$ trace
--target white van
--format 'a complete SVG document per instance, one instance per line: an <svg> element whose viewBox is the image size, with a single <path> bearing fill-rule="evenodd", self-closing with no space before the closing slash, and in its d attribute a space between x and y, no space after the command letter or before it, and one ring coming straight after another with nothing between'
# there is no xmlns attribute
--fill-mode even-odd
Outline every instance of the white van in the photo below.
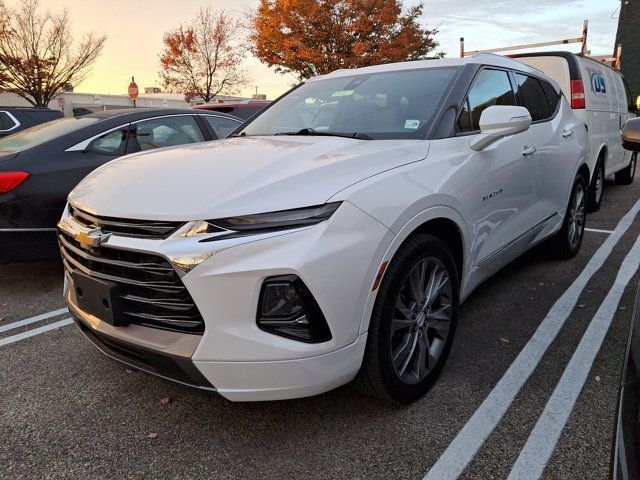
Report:
<svg viewBox="0 0 640 480"><path fill-rule="evenodd" d="M510 55L512 57L543 72L558 82L574 110L587 126L590 138L590 150L589 167L591 174L591 181L589 186L588 205L590 210L598 210L601 204L605 177L615 175L616 182L620 184L631 184L635 173L637 153L623 150L620 135L621 127L628 118L635 117L636 108L626 83L620 72L590 57L566 52L545 52Z"/></svg>

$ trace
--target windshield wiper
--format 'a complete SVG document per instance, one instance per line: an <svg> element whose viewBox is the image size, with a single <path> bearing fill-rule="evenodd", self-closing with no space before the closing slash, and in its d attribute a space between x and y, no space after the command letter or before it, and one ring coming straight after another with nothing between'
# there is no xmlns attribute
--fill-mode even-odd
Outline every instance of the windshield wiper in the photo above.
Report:
<svg viewBox="0 0 640 480"><path fill-rule="evenodd" d="M340 132L322 131L318 131L312 128L304 128L298 131L286 132L279 132L274 135L289 135L296 136L294 135L307 136L331 136L364 140L372 140L372 137L362 133L356 132Z"/></svg>

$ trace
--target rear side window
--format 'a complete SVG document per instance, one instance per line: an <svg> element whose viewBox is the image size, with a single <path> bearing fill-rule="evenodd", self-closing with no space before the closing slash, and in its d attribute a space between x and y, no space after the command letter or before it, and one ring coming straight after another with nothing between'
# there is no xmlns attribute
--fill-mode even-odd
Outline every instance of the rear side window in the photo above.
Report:
<svg viewBox="0 0 640 480"><path fill-rule="evenodd" d="M556 109L560 99L560 95L551 84L541 79L540 82L546 95L552 116Z"/></svg>
<svg viewBox="0 0 640 480"><path fill-rule="evenodd" d="M0 132L7 131L8 131L12 129L18 125L16 121L6 112L4 111L0 111Z"/></svg>
<svg viewBox="0 0 640 480"><path fill-rule="evenodd" d="M127 140L127 130L125 127L124 129L116 130L109 132L95 139L88 145L87 150L96 153L108 155L122 155L124 152Z"/></svg>
<svg viewBox="0 0 640 480"><path fill-rule="evenodd" d="M133 139L132 137L133 144L130 148L131 151L144 151L159 148L201 142L205 140L194 116L190 115L179 115L151 119L139 122L132 125Z"/></svg>
<svg viewBox="0 0 640 480"><path fill-rule="evenodd" d="M490 106L499 105L505 105L516 106L515 99L509 77L506 71L487 69L480 71L476 77L466 100L463 105L462 111L458 123L459 131L466 132L475 131L480 129L479 124L480 117L483 111Z"/></svg>
<svg viewBox="0 0 640 480"><path fill-rule="evenodd" d="M205 120L215 132L218 138L222 139L227 137L232 131L240 125L240 122L228 118L210 115L204 115L203 117Z"/></svg>
<svg viewBox="0 0 640 480"><path fill-rule="evenodd" d="M551 118L551 113L547 98L541 85L537 78L526 75L514 73L517 86L517 92L520 105L524 106L529 111L533 121L545 120Z"/></svg>

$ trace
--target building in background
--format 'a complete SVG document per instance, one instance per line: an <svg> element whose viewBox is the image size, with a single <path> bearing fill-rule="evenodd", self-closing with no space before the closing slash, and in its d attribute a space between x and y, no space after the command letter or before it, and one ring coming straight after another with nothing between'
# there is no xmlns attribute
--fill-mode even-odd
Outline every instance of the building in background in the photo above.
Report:
<svg viewBox="0 0 640 480"><path fill-rule="evenodd" d="M111 95L71 92L63 92L51 101L48 106L49 108L62 110L68 118L79 112L86 113L90 111L101 111L119 109L133 108L133 103L127 95ZM137 97L136 107L175 108L186 108L203 103L201 99L194 99L191 103L185 102L184 95L158 92L148 92L148 90L160 89L156 87L145 88L145 93ZM31 105L25 100L14 93L4 92L0 94L0 106L13 106L28 107ZM247 100L243 97L224 96L216 96L216 100Z"/></svg>
<svg viewBox="0 0 640 480"><path fill-rule="evenodd" d="M622 44L621 69L629 85L634 101L640 94L640 1L636 0L631 1L627 0L622 0L620 10L618 27L615 45Z"/></svg>
<svg viewBox="0 0 640 480"><path fill-rule="evenodd" d="M157 94L162 93L160 87L145 87L144 91L145 91L146 94Z"/></svg>

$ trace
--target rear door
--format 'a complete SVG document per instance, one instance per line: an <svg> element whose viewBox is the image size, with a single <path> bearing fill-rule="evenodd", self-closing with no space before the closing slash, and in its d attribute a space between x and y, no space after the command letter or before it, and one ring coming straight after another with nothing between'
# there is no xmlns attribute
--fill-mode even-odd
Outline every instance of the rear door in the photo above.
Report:
<svg viewBox="0 0 640 480"><path fill-rule="evenodd" d="M631 160L631 156L633 152L626 150L622 147L622 137L621 133L622 127L627 120L636 116L631 107L632 104L629 98L629 92L622 76L619 71L611 70L611 74L618 96L618 100L617 109L619 114L618 131L617 139L619 143L615 146L620 149L622 162L619 166L621 169L627 166Z"/></svg>
<svg viewBox="0 0 640 480"><path fill-rule="evenodd" d="M131 153L150 150L158 148L168 147L201 142L211 139L209 132L203 129L197 119L197 115L176 115L151 118L132 123L130 129L126 152Z"/></svg>
<svg viewBox="0 0 640 480"><path fill-rule="evenodd" d="M575 130L584 127L576 124L573 115L566 116L569 110L567 103L563 101L553 85L543 79L518 72L514 72L518 104L528 109L533 121L530 130L535 151L530 159L534 173L534 188L537 202L533 209L536 224L548 222L566 207L567 196L573 181L575 163L569 160L575 157L573 142Z"/></svg>

